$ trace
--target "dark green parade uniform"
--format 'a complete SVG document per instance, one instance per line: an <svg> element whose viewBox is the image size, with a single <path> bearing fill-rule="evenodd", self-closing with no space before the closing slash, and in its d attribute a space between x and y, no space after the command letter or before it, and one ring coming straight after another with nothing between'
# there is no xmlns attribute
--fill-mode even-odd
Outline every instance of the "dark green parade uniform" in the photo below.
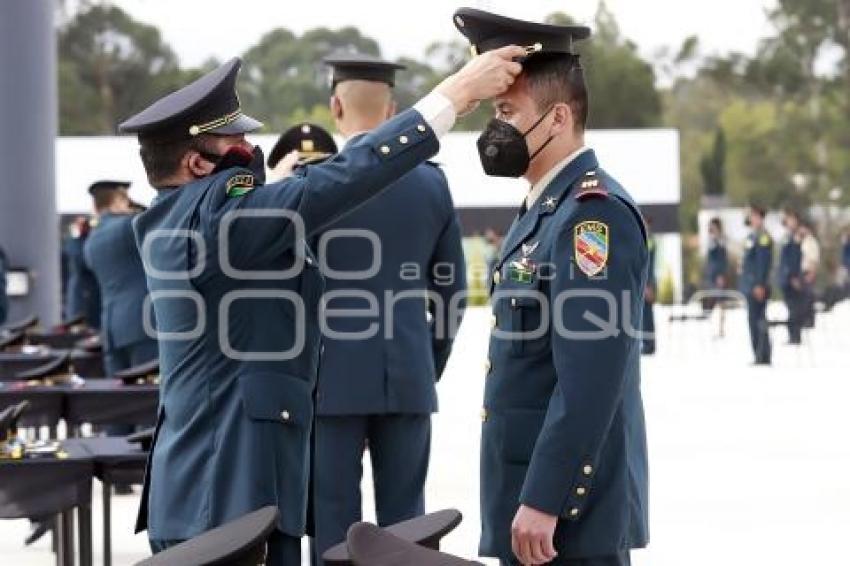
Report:
<svg viewBox="0 0 850 566"><path fill-rule="evenodd" d="M146 270L160 338L161 395L158 419L137 527L148 529L153 549L160 550L266 505L276 505L281 512L269 544L268 565L300 565L300 537L305 533L314 388L320 352L320 328L317 310L324 282L308 239L434 154L439 146L435 133L417 110L407 110L321 165L303 167L281 182L265 185L261 152L243 156L237 148L222 156L215 173L179 187L162 189L151 207L133 222L137 245L146 250ZM235 87L240 61L236 58L122 124L122 129L154 140L201 133L236 134L256 130L261 124L241 112Z"/></svg>
<svg viewBox="0 0 850 566"><path fill-rule="evenodd" d="M637 207L625 191L599 167L593 151L587 151L565 167L528 211L516 220L507 235L493 277L493 328L486 367L481 466L482 530L480 554L512 561L511 524L520 503L560 518L554 542L560 560L582 557L613 555L648 543L647 458L643 410L640 392L640 341L633 329L640 328L649 258L645 230Z"/></svg>
<svg viewBox="0 0 850 566"><path fill-rule="evenodd" d="M788 319L787 324L790 344L801 344L801 334L806 311L806 303L802 270L802 250L800 241L792 233L788 237L781 247L777 274L778 284L783 294L783 298L788 311Z"/></svg>
<svg viewBox="0 0 850 566"><path fill-rule="evenodd" d="M770 277L773 258L773 240L769 234L764 229L750 233L746 241L741 274L740 287L741 292L745 295L747 303L749 331L756 364L767 365L771 363L771 347L768 323L766 317L766 309L770 294ZM753 291L758 286L765 288L765 296L763 300L759 300L754 296Z"/></svg>

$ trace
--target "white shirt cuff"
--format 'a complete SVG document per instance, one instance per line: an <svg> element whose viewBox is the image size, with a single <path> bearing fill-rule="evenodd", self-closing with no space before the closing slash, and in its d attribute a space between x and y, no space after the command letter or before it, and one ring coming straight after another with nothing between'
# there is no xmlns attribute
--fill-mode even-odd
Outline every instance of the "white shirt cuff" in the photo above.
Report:
<svg viewBox="0 0 850 566"><path fill-rule="evenodd" d="M445 96L438 92L434 91L424 97L415 104L413 108L419 113L432 129L438 139L448 133L454 125L457 117L452 102Z"/></svg>

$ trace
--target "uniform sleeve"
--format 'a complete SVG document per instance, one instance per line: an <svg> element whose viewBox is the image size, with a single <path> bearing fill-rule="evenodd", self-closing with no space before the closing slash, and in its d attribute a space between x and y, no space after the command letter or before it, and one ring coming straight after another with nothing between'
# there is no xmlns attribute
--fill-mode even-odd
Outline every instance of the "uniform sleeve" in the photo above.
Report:
<svg viewBox="0 0 850 566"><path fill-rule="evenodd" d="M563 226L554 246L552 260L556 269L551 290L551 347L557 382L549 402L542 430L536 442L520 497L521 503L549 514L579 520L584 510L584 503L592 489L600 452L620 402L627 374L637 370L639 343L635 329L639 327L648 267L648 253L637 219L624 204L612 199L583 202L573 218ZM585 222L605 224L608 231L608 254L606 268L596 276L588 276L578 265L578 246L583 249L587 239L575 236L576 229L588 226Z"/></svg>
<svg viewBox="0 0 850 566"><path fill-rule="evenodd" d="M770 276L772 268L773 256L773 242L771 237L763 233L757 240L755 245L757 246L756 252L757 256L756 269L757 269L756 278L756 285L768 286L770 282Z"/></svg>
<svg viewBox="0 0 850 566"><path fill-rule="evenodd" d="M444 175L439 171L446 199L446 222L437 241L429 266L429 290L437 294L441 300L439 305L429 300L429 309L435 321L442 321L442 328L432 324L432 348L436 371L436 377L438 381L447 364L454 338L454 329L458 328L463 316L466 305L464 293L467 287L465 260L462 245L462 235L459 222ZM463 297L455 304L456 297Z"/></svg>
<svg viewBox="0 0 850 566"><path fill-rule="evenodd" d="M0 249L0 325L5 322L8 315L8 303L7 290L6 271L7 273L6 258L4 252Z"/></svg>
<svg viewBox="0 0 850 566"><path fill-rule="evenodd" d="M439 148L437 136L420 114L414 110L407 110L388 121L323 163L303 168L295 175L250 191L241 196L227 197L224 187L219 188L217 211L213 216L219 228L226 223L229 244L239 249L238 253L229 252L231 264L242 267L266 264L292 246L296 239L314 234L379 193L393 182L436 153ZM292 219L293 211L297 217L297 228Z"/></svg>

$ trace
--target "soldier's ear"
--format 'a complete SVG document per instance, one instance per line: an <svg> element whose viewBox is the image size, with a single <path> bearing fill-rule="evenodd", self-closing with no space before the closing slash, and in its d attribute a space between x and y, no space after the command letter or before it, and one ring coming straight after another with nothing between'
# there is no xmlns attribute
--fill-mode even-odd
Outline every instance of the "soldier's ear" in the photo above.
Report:
<svg viewBox="0 0 850 566"><path fill-rule="evenodd" d="M386 119L390 119L391 118L396 114L397 110L397 102L394 100L390 100L388 107Z"/></svg>
<svg viewBox="0 0 850 566"><path fill-rule="evenodd" d="M335 120L341 120L343 116L343 109L342 104L338 96L334 95L331 96L330 103L330 108L332 116Z"/></svg>
<svg viewBox="0 0 850 566"><path fill-rule="evenodd" d="M556 136L566 132L573 132L575 128L574 116L570 107L570 105L564 102L559 102L554 105L552 112L553 114L553 119L551 135Z"/></svg>
<svg viewBox="0 0 850 566"><path fill-rule="evenodd" d="M193 177L198 178L207 176L213 171L215 164L206 159L197 151L189 150L183 158L183 162L185 167Z"/></svg>

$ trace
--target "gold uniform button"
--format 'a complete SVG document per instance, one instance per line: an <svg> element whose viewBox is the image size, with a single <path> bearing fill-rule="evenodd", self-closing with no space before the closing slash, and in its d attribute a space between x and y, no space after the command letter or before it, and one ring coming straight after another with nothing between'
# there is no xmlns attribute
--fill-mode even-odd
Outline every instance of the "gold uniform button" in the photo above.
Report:
<svg viewBox="0 0 850 566"><path fill-rule="evenodd" d="M496 315L492 315L491 317L491 321L490 322L491 328L495 329L497 326L497 319Z"/></svg>
<svg viewBox="0 0 850 566"><path fill-rule="evenodd" d="M385 155L388 155L390 152L391 151L389 146L387 145L382 145L380 148L380 152Z"/></svg>
<svg viewBox="0 0 850 566"><path fill-rule="evenodd" d="M580 486L576 488L576 493L578 496L582 496L586 495L587 491L585 487L581 486Z"/></svg>
<svg viewBox="0 0 850 566"><path fill-rule="evenodd" d="M486 409L482 408L480 414L482 422L486 422L488 417L488 414Z"/></svg>
<svg viewBox="0 0 850 566"><path fill-rule="evenodd" d="M399 142L402 144L407 144L409 140L407 136L406 136L403 135L399 137Z"/></svg>
<svg viewBox="0 0 850 566"><path fill-rule="evenodd" d="M572 508L569 512L570 517L574 518L578 516L579 514L579 509L577 508Z"/></svg>
<svg viewBox="0 0 850 566"><path fill-rule="evenodd" d="M285 421L289 421L291 416L288 410L283 410L280 414L282 420Z"/></svg>
<svg viewBox="0 0 850 566"><path fill-rule="evenodd" d="M495 270L493 276L493 281L497 286L501 281L501 275L499 270Z"/></svg>
<svg viewBox="0 0 850 566"><path fill-rule="evenodd" d="M593 474L593 469L591 465L585 465L583 468L583 472L585 476L589 476Z"/></svg>
<svg viewBox="0 0 850 566"><path fill-rule="evenodd" d="M492 365L490 360L489 359L484 362L485 373L489 373L491 371Z"/></svg>
<svg viewBox="0 0 850 566"><path fill-rule="evenodd" d="M419 124L418 126L417 124L417 130L422 133L426 132L426 128L423 124Z"/></svg>

